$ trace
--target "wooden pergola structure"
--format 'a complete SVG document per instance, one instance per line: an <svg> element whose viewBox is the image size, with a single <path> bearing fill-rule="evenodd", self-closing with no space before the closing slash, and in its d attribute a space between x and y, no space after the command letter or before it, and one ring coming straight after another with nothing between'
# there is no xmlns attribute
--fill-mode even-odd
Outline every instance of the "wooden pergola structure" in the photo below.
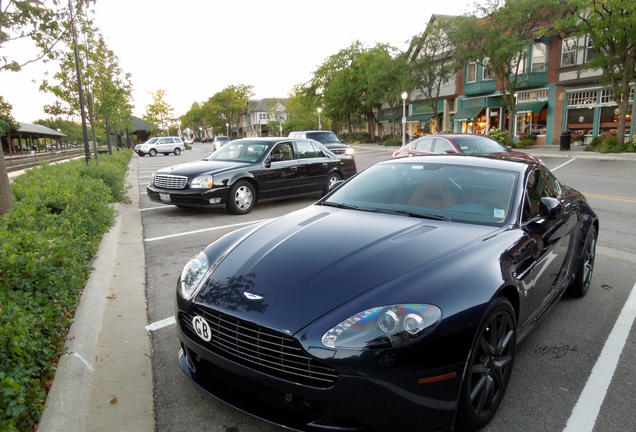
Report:
<svg viewBox="0 0 636 432"><path fill-rule="evenodd" d="M61 132L41 125L17 122L20 126L17 131L5 133L0 139L5 156L29 153L32 151L51 151L55 149L61 149L63 139L67 136Z"/></svg>

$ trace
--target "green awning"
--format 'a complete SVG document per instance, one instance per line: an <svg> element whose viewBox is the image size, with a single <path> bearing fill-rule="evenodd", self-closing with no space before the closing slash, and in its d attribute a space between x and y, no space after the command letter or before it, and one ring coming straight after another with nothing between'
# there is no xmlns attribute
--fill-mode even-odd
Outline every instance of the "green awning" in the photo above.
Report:
<svg viewBox="0 0 636 432"><path fill-rule="evenodd" d="M453 118L453 121L458 122L456 121L465 122L471 122L486 108L480 107L476 108L467 108L461 109L457 112Z"/></svg>
<svg viewBox="0 0 636 432"><path fill-rule="evenodd" d="M424 122L429 120L434 117L434 113L427 113L423 114L418 114L412 115L407 117L407 123L413 123Z"/></svg>
<svg viewBox="0 0 636 432"><path fill-rule="evenodd" d="M519 103L515 106L514 113L539 113L547 104L547 100L542 102Z"/></svg>

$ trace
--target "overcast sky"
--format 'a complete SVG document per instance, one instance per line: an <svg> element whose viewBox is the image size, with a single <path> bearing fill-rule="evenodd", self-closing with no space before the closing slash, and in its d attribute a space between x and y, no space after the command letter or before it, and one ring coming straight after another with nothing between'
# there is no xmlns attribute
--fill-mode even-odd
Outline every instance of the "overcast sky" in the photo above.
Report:
<svg viewBox="0 0 636 432"><path fill-rule="evenodd" d="M152 100L150 92L165 89L167 102L175 109L176 117L185 114L194 102L203 102L230 84L254 85L255 98L286 97L296 84L307 82L325 59L358 40L370 47L379 42L391 44L402 50L407 49L407 41L424 29L432 14L462 15L474 2L467 0L392 0L388 1L328 0L309 2L294 0L244 1L192 0L169 1L161 0L97 0L95 20L109 47L119 58L120 68L132 75L134 115L141 117ZM13 107L15 121L29 122L48 117L43 111L43 106L56 100L50 95L39 92L38 88L47 71L55 72L55 65L29 64L20 73L0 72L0 93ZM26 53L28 45L6 45L9 53Z"/></svg>

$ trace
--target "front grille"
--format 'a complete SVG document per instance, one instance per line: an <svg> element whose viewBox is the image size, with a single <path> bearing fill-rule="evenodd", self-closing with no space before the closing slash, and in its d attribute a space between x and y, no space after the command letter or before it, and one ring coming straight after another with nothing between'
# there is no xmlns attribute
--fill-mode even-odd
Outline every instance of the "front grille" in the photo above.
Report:
<svg viewBox="0 0 636 432"><path fill-rule="evenodd" d="M227 315L212 311L195 308L192 312L179 314L180 326L183 332L190 338L210 351L222 357L255 370L292 382L322 388L330 387L334 385L338 377L336 370L309 357L293 338ZM205 319L211 328L212 339L207 343L194 332L192 321L196 314Z"/></svg>
<svg viewBox="0 0 636 432"><path fill-rule="evenodd" d="M154 184L156 187L170 189L184 189L186 185L187 181L187 177L170 175L155 175L154 180Z"/></svg>

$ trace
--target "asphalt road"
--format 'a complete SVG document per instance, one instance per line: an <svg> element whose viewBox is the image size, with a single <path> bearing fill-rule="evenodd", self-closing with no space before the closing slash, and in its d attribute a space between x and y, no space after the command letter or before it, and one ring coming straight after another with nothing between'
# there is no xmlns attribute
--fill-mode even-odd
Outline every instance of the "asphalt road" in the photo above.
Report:
<svg viewBox="0 0 636 432"><path fill-rule="evenodd" d="M635 162L631 161L554 157L541 157L562 182L583 192L601 219L594 279L589 294L583 299L563 298L538 328L518 346L513 374L504 402L494 420L483 430L488 432L567 431L623 432L636 430L636 331L632 322L625 323L620 315L631 292L636 290L636 191L633 186L636 180ZM154 393L157 431L209 431L230 432L279 431L284 430L252 418L212 399L187 380L177 364L178 343L173 322L175 285L179 273L188 260L216 238L243 225L279 216L311 204L318 196L258 204L249 215L234 216L221 209L182 209L150 202L145 194L145 187L155 169L183 162L202 159L210 150L210 144L195 144L195 148L177 157L173 155L141 158L138 167L145 246L149 321L152 326ZM391 156L391 150L378 146L358 146L356 158L359 170Z"/></svg>

